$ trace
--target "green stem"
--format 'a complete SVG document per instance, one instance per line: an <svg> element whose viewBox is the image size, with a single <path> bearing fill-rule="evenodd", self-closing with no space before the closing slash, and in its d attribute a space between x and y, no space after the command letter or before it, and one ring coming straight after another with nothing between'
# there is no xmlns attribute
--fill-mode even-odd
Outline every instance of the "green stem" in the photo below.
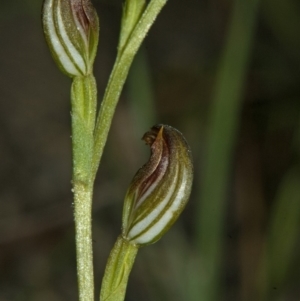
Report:
<svg viewBox="0 0 300 301"><path fill-rule="evenodd" d="M127 284L130 273L135 260L136 255L138 251L138 247L119 236L110 254L107 264L102 282L100 297L100 301L123 301L125 297Z"/></svg>
<svg viewBox="0 0 300 301"><path fill-rule="evenodd" d="M113 68L105 93L100 109L95 129L94 157L93 158L93 177L95 177L102 155L107 138L109 130L115 110L118 101L130 67L135 55L151 26L164 5L166 4L167 0L152 0L147 7L139 22L137 24L124 48L119 49L116 61Z"/></svg>
<svg viewBox="0 0 300 301"><path fill-rule="evenodd" d="M95 121L97 96L95 78L91 75L83 77L78 77L74 78L71 91L72 114L72 136L73 158L73 180L74 202L75 231L76 241L77 270L78 276L79 301L94 301L93 265L92 254L92 207L93 179L91 176L91 166L93 154L93 134Z"/></svg>
<svg viewBox="0 0 300 301"><path fill-rule="evenodd" d="M79 298L80 301L94 301L94 289L92 247L92 231L91 227L92 221L91 215L92 203L92 186L87 186L80 182L75 181L73 191L74 189L74 207L75 227L76 245L77 267L78 280Z"/></svg>
<svg viewBox="0 0 300 301"><path fill-rule="evenodd" d="M96 83L93 75L74 78L71 89L72 119L72 136L73 158L73 180L80 180L90 185L93 181L93 177L91 176L94 141L93 135L96 115L97 95Z"/></svg>

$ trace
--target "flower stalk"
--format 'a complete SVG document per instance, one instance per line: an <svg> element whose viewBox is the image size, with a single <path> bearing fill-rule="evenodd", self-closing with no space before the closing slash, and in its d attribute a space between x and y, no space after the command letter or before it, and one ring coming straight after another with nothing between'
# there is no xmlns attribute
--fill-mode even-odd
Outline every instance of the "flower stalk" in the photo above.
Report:
<svg viewBox="0 0 300 301"><path fill-rule="evenodd" d="M128 279L134 263L138 250L138 246L127 241L121 236L119 236L109 256L101 288L100 297L100 301L123 301L125 297L126 290Z"/></svg>
<svg viewBox="0 0 300 301"><path fill-rule="evenodd" d="M79 297L79 301L94 301L93 251L92 253L92 210L93 180L91 177L93 146L94 140L93 135L96 113L96 107L97 95L95 79L92 75L82 77L75 77L72 84L71 91L71 98L72 110L71 114L72 120L72 137L73 159L73 177L74 207L75 232L76 242L77 266Z"/></svg>
<svg viewBox="0 0 300 301"><path fill-rule="evenodd" d="M72 139L73 157L73 177L74 207L77 265L79 296L79 301L94 301L93 263L92 254L92 231L91 227L93 186L115 109L133 59L141 44L160 11L165 4L167 0L152 0L146 5L146 0L126 0L124 6L117 57L100 108L98 116L96 116L97 100L97 92L95 79L93 75L93 66L98 45L99 27L99 22L97 14L90 0L44 0L43 11L43 26L45 37L55 62L63 73L72 78L71 95ZM130 232L124 232L115 245L108 266L115 266L107 269L114 272L104 282L104 288L101 294L104 300L123 300L128 277L131 269L138 246L130 240ZM110 291L115 289L120 279L124 281L122 286L123 297L114 298ZM120 265L119 270L114 268ZM120 278L120 270L123 276ZM124 264L124 271L121 269Z"/></svg>

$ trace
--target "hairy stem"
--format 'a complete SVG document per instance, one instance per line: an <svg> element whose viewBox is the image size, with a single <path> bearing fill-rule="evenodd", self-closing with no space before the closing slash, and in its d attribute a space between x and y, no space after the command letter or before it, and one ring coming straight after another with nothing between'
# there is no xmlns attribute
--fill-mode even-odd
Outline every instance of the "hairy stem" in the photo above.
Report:
<svg viewBox="0 0 300 301"><path fill-rule="evenodd" d="M79 301L94 301L93 261L92 254L92 207L93 179L91 176L91 166L93 154L93 135L96 111L96 100L97 96L95 78L91 75L74 78L71 91L72 109L72 135L73 157L73 181L75 230L76 242L77 270L78 276Z"/></svg>
<svg viewBox="0 0 300 301"><path fill-rule="evenodd" d="M93 272L92 231L91 227L92 221L91 215L92 201L92 187L86 185L81 182L74 181L74 205L75 227L76 245L77 267L78 280L79 298L80 301L94 301L94 287Z"/></svg>

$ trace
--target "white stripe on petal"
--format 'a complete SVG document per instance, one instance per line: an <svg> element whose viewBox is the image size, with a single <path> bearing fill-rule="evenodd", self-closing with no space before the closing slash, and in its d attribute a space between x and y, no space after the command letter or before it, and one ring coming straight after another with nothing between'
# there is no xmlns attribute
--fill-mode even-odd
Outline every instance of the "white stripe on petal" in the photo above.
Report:
<svg viewBox="0 0 300 301"><path fill-rule="evenodd" d="M167 225L172 219L175 213L179 210L182 205L182 199L184 198L185 194L185 190L188 178L188 174L186 170L184 169L183 168L182 183L176 197L172 203L172 205L167 209L162 217L152 226L144 233L140 236L133 240L137 244L145 244L150 242L154 239L164 230Z"/></svg>
<svg viewBox="0 0 300 301"><path fill-rule="evenodd" d="M50 1L50 0L45 2L45 6L44 11L48 12L47 13L44 17L44 22L47 35L50 41L49 41L52 46L56 56L66 72L69 74L76 76L77 75L81 75L79 71L77 69L74 64L70 59L68 55L61 44L59 38L56 33L56 29L54 23L53 16L52 11L53 13L53 1Z"/></svg>
<svg viewBox="0 0 300 301"><path fill-rule="evenodd" d="M135 225L131 229L128 234L128 238L130 239L138 235L146 229L161 213L169 202L175 190L177 185L177 181L173 181L172 185L169 187L167 195L165 196L163 201L158 204L158 206L155 206L149 214ZM176 169L176 174L173 176L176 180L178 176L178 169Z"/></svg>
<svg viewBox="0 0 300 301"><path fill-rule="evenodd" d="M160 167L161 170L164 170L164 172L160 172L158 177L156 179L149 187L145 193L140 197L134 210L135 210L141 206L141 205L145 200L152 192L156 187L158 182L159 182L164 175L168 164L169 164L169 160L167 159L161 159L163 160Z"/></svg>
<svg viewBox="0 0 300 301"><path fill-rule="evenodd" d="M82 73L82 74L86 74L86 65L81 55L78 51L74 46L69 38L69 37L65 29L65 27L62 16L63 12L61 9L61 5L57 11L58 26L58 30L61 35L63 41L75 63Z"/></svg>

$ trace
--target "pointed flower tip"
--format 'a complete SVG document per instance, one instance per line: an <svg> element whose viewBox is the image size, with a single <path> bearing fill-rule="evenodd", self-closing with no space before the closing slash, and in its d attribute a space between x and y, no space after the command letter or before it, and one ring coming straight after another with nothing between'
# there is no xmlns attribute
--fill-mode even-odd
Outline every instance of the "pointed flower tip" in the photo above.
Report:
<svg viewBox="0 0 300 301"><path fill-rule="evenodd" d="M45 0L42 12L43 22L43 26L46 39L55 61L63 72L71 77L90 74L92 70L98 44L99 28L99 23L97 13L90 0Z"/></svg>
<svg viewBox="0 0 300 301"><path fill-rule="evenodd" d="M142 140L144 140L146 144L151 146L155 141L155 140L159 140L158 141L162 139L163 127L163 125L161 125L159 129L155 127L154 127L149 131L147 132L143 135Z"/></svg>
<svg viewBox="0 0 300 301"><path fill-rule="evenodd" d="M122 232L124 238L138 245L145 245L153 243L160 239L165 232L170 228L177 219L187 203L191 190L193 175L193 168L191 154L189 147L182 134L172 127L165 125L156 125L142 137L151 148L151 155L149 161L137 172L132 181L125 197L123 215L123 223Z"/></svg>

